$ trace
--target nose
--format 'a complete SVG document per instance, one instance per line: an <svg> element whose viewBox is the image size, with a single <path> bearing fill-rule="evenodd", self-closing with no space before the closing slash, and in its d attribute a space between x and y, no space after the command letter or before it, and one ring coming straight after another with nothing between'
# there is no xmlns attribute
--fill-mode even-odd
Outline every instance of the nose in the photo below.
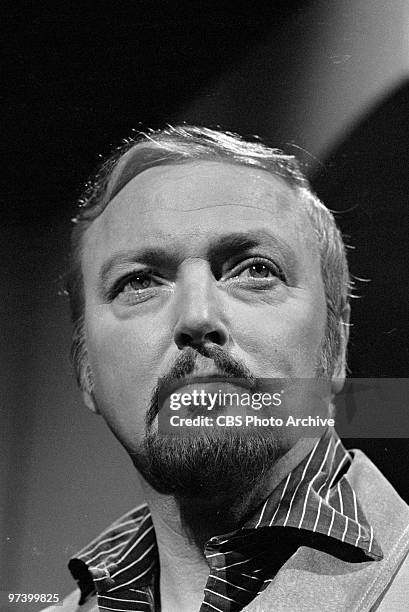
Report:
<svg viewBox="0 0 409 612"><path fill-rule="evenodd" d="M183 267L178 280L178 297L177 301L178 315L174 333L174 341L180 350L186 347L199 348L205 344L212 343L223 347L228 343L229 335L227 328L223 320L223 312L217 294L214 277L207 263L199 260L186 263Z"/></svg>

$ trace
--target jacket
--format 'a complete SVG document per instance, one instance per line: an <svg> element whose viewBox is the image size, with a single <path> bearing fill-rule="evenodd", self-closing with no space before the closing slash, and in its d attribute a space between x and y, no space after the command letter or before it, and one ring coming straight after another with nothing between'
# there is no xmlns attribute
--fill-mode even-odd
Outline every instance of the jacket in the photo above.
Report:
<svg viewBox="0 0 409 612"><path fill-rule="evenodd" d="M268 587L244 608L244 612L398 612L409 611L409 507L400 497L383 475L362 451L355 450L353 461L347 476L359 499L364 512L373 527L384 554L383 560L375 562L348 563L321 551L303 546L282 566ZM42 612L99 612L95 596L81 606L77 605L80 591L76 590L65 599L63 605L51 607Z"/></svg>

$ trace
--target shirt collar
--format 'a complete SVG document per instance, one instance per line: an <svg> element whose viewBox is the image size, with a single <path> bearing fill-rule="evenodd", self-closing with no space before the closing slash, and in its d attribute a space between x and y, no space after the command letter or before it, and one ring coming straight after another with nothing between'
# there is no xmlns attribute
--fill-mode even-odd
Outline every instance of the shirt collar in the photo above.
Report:
<svg viewBox="0 0 409 612"><path fill-rule="evenodd" d="M383 555L374 533L365 516L355 493L348 480L347 472L352 460L351 454L345 449L334 430L328 429L320 439L305 439L299 442L276 463L264 502L242 528L232 533L213 538L206 544L205 553L210 567L220 571L218 564L226 562L225 554L219 554L227 549L242 536L247 542L259 540L259 536L276 533L291 534L305 539L302 543L337 554L348 561L381 560ZM152 521L148 506L144 504L129 512L116 521L70 560L69 567L81 590L81 604L92 593L105 593L131 589L134 595L148 597L146 587L152 588L155 581L155 572L158 568L158 550Z"/></svg>

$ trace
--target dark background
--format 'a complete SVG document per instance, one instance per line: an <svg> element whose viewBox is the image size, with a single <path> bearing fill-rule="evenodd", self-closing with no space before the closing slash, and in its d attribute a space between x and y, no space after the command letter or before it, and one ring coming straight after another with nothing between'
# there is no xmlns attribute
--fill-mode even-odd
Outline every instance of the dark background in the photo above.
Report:
<svg viewBox="0 0 409 612"><path fill-rule="evenodd" d="M1 258L0 345L1 452L0 591L66 593L73 587L65 567L67 558L115 518L140 500L136 477L125 455L100 420L82 408L68 360L70 329L67 303L60 291L69 243L70 219L85 181L104 156L134 129L155 128L184 121L258 136L290 153L298 154L319 196L334 210L349 245L351 273L366 280L357 282L358 299L353 301L350 363L352 377L406 377L408 365L409 242L408 163L409 110L407 9L405 1L355 0L240 2L159 1L60 3L39 0L35 3L3 5L4 82L2 86L2 139L4 155L1 176L0 254ZM362 447L409 502L408 440L395 440L348 440L346 445Z"/></svg>

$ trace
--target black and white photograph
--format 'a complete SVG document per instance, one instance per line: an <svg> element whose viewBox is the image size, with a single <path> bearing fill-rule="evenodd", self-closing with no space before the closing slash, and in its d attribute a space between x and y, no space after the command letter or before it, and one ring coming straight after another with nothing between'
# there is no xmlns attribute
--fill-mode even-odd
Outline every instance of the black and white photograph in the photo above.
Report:
<svg viewBox="0 0 409 612"><path fill-rule="evenodd" d="M409 3L405 0L275 0L264 1L154 0L86 2L40 0L2 4L3 97L0 341L0 612L409 612Z"/></svg>

